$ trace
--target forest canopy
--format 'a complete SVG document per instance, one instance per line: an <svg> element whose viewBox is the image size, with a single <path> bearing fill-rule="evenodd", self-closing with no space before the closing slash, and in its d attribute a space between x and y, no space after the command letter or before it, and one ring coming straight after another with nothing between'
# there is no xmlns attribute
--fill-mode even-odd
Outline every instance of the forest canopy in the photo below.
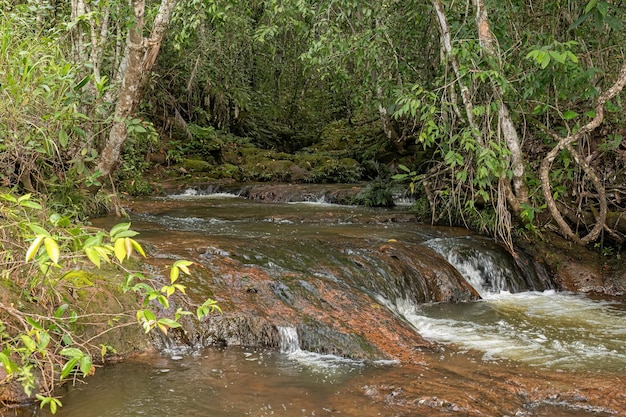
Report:
<svg viewBox="0 0 626 417"><path fill-rule="evenodd" d="M291 153L319 153L330 127L359 132L350 159L379 166L407 182L430 221L465 225L493 234L510 245L512 230L530 233L549 227L581 245L605 240L621 245L626 233L626 153L623 86L626 82L626 6L623 1L441 1L280 1L146 0L112 1L0 0L0 56L0 181L4 187L53 196L58 204L80 211L98 206L104 190L138 182L158 154L170 165L186 154L200 155L211 164L220 164L224 147L247 141L258 148ZM360 180L362 170L336 176L336 180ZM222 135L218 145L207 136ZM233 163L222 170L236 172Z"/></svg>

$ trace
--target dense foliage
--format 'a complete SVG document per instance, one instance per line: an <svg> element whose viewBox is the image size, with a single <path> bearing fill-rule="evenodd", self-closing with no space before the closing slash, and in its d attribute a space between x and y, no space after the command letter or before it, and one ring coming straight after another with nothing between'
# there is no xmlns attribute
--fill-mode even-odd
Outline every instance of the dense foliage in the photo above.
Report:
<svg viewBox="0 0 626 417"><path fill-rule="evenodd" d="M191 261L177 260L170 267L168 280L164 283L156 276L146 276L128 264L134 252L145 256L143 248L134 238L138 233L130 229L130 223L120 223L107 232L75 224L69 218L44 207L29 194L19 197L6 193L0 195L0 260L3 266L1 279L2 293L0 297L0 374L3 386L3 401L22 401L34 396L55 413L61 402L53 396L55 387L59 384L93 374L95 365L124 347L124 339L132 338L132 334L122 330L138 323L147 333L156 328L166 335L170 328L180 327L178 320L183 315L195 315L200 321L206 314L220 309L211 298L192 312L179 306L173 314L173 296L185 293L185 287L178 280L181 273L190 274ZM25 395L18 393L22 387Z"/></svg>
<svg viewBox="0 0 626 417"><path fill-rule="evenodd" d="M3 302L1 330L3 367L31 389L30 367L37 363L52 376L42 390L46 404L59 405L49 395L55 377L91 372L87 342L65 340L72 331L71 307L57 287L67 274L60 261L73 265L78 254L97 264L106 259L122 261L138 244L130 240L132 232L125 228L91 234L73 224L76 217L110 208L118 191L141 195L156 192L149 178L167 171L196 178L265 181L346 182L371 181L354 203L376 206L393 204L392 178L408 185L424 218L437 223L463 224L496 236L511 246L512 233L533 234L549 227L579 244L622 245L626 235L626 126L623 89L626 82L626 8L622 0L556 1L449 1L259 0L152 0L106 1L0 0L0 169L3 279L7 285L25 288L24 297L41 303L43 311L24 313ZM144 309L136 318L152 327L173 326ZM140 285L141 295L165 303L162 293ZM38 194L45 207L30 198ZM173 279L165 294L176 288Z"/></svg>

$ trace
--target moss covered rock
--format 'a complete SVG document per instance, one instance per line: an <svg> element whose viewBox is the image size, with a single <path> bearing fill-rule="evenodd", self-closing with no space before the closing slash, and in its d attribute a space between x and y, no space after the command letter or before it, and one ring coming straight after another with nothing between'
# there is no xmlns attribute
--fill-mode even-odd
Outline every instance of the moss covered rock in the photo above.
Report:
<svg viewBox="0 0 626 417"><path fill-rule="evenodd" d="M183 159L181 166L188 172L212 172L212 165L208 162L204 160L198 159Z"/></svg>

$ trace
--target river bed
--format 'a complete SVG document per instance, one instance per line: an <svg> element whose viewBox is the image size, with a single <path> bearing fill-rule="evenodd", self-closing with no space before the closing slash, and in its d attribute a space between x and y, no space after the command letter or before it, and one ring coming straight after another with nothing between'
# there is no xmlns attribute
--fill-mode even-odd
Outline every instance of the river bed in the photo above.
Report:
<svg viewBox="0 0 626 417"><path fill-rule="evenodd" d="M626 307L622 300L598 299L546 289L511 293L508 287L493 288L503 272L501 267L491 284L477 290L482 300L458 303L415 303L393 289L384 294L351 282L341 291L364 290L367 305L415 332L414 360L406 362L385 358L353 359L305 351L306 329L297 320L311 320L310 316L299 317L292 311L298 304L294 287L285 285L275 297L271 310L250 310L254 314L267 314L280 342L273 346L187 346L145 354L99 370L84 383L62 389L64 406L57 415L66 416L374 416L608 416L626 412L626 391L623 380L626 373ZM262 303L263 281L253 281L259 270L316 294L321 284L304 282L308 276L334 283L358 271L388 273L380 268L378 258L362 256L355 260L361 245L378 245L384 249L398 241L427 248L433 242L477 239L461 229L434 228L400 220L411 216L405 208L386 211L316 203L276 204L255 203L232 195L200 195L188 193L167 198L134 201L129 208L131 220L141 239L166 257L195 257L209 268L226 259L246 272L226 284L224 270L210 283L206 277L196 283L186 282L193 295L218 286L224 305L242 298L232 311L249 309L252 302ZM454 265L476 288L486 281L463 265ZM109 227L120 220L112 217L94 220L95 225ZM49 415L34 407L20 410L16 415ZM366 333L384 331L373 322ZM433 345L418 343L420 335ZM338 310L335 320L347 321ZM293 309L288 312L281 310L282 303ZM481 266L480 275L491 269Z"/></svg>

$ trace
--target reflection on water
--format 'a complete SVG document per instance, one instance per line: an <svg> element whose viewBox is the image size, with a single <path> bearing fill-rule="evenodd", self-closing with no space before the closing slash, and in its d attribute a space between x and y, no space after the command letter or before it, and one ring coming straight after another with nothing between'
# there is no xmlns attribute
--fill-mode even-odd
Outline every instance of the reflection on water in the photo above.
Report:
<svg viewBox="0 0 626 417"><path fill-rule="evenodd" d="M433 353L428 364L376 364L326 358L300 351L292 355L274 350L230 347L225 349L207 348L194 352L173 352L145 354L139 357L101 369L85 383L59 390L64 405L57 415L63 417L240 417L244 416L259 417L277 416L288 417L320 416L333 417L432 417L455 416L582 417L608 417L616 414L587 403L588 399L576 391L573 395L563 396L552 386L569 384L572 376L565 374L537 374L529 378L524 376L528 371L518 365L502 362L497 364L480 361L471 353L461 355L453 351ZM33 416L52 417L48 411L32 406L15 411L11 416L20 417ZM601 385L602 378L582 377L595 387ZM584 381L577 388L586 389Z"/></svg>
<svg viewBox="0 0 626 417"><path fill-rule="evenodd" d="M360 407L367 406L370 410L364 416L385 415L383 406L370 404L362 394L346 389L350 381L358 380L363 384L373 379L372 372L378 372L377 368L366 368L360 362L342 360L326 361L318 366L314 359L302 356L302 360L277 351L230 348L224 350L208 348L192 354L154 354L101 369L84 384L68 389L63 398L64 405L59 415L83 417L180 416L216 417L265 416L287 416L354 415ZM36 414L46 416L46 411Z"/></svg>

